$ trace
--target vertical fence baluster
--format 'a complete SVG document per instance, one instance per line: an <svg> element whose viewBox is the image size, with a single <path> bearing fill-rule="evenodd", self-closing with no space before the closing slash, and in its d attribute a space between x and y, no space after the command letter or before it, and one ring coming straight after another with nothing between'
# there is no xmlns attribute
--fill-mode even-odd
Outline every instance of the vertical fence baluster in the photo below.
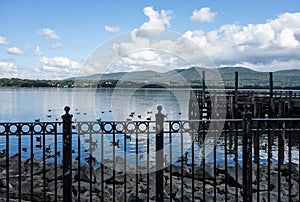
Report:
<svg viewBox="0 0 300 202"><path fill-rule="evenodd" d="M21 163L22 163L21 160L21 153L22 149L21 151L22 146L21 135L22 126L23 125L19 124L17 126L18 143L18 155L19 153L18 160L18 166L19 172L18 181L19 185L18 187L19 201L21 201L22 195L21 191L22 189L22 180Z"/></svg>
<svg viewBox="0 0 300 202"><path fill-rule="evenodd" d="M226 122L225 125L224 140L224 158L225 174L225 201L229 200L228 199L228 180L229 182L228 177L228 164L227 155L228 157L227 150L227 144L228 128L228 124L230 123Z"/></svg>
<svg viewBox="0 0 300 202"><path fill-rule="evenodd" d="M271 185L271 175L270 177L271 169L271 162L272 152L271 133L269 129L267 130L268 132L268 169L267 167L268 173L268 201L270 201L270 197Z"/></svg>
<svg viewBox="0 0 300 202"><path fill-rule="evenodd" d="M240 201L239 200L238 197L239 199L238 189L239 175L239 171L238 154L238 132L239 134L238 129L239 131L238 126L238 122L233 122L235 130L235 136L234 134L235 141L234 143L235 147L234 145L235 153L234 157L235 165L235 172L236 186L235 190L236 198L236 202Z"/></svg>
<svg viewBox="0 0 300 202"><path fill-rule="evenodd" d="M172 151L172 134L171 129L172 131L172 125L170 121L169 124L169 128L168 126L169 132L169 136L170 150L170 154L169 152L170 158L169 157L170 161L169 159L170 163L169 172L170 176L169 179L170 189L170 193L172 196L173 191L172 188L172 164L173 162L172 158L173 160ZM170 201L172 201L172 197L170 197Z"/></svg>
<svg viewBox="0 0 300 202"><path fill-rule="evenodd" d="M78 147L78 155L77 159L78 158L77 162L78 162L77 168L77 172L79 177L78 178L78 186L77 195L78 201L80 201L81 193L81 178L80 180L81 172L81 151L80 138L82 134L81 133L81 125L79 124L77 125L78 137L77 141Z"/></svg>
<svg viewBox="0 0 300 202"><path fill-rule="evenodd" d="M164 137L163 139L164 133L164 118L166 117L165 115L161 113L162 109L162 106L160 105L157 107L158 113L155 114L156 120L156 201L163 201L164 199L164 191L163 166L163 162L164 148L163 150L164 142Z"/></svg>
<svg viewBox="0 0 300 202"><path fill-rule="evenodd" d="M72 201L72 116L73 115L69 114L70 109L67 105L64 109L66 113L62 116L63 122L63 201Z"/></svg>
<svg viewBox="0 0 300 202"><path fill-rule="evenodd" d="M46 171L46 158L45 154L46 140L45 134L46 130L46 125L45 123L41 125L42 129L42 139L43 143L42 146L43 144L42 148L43 147L42 151L43 153L42 157L43 161L43 175L42 173L43 179L43 200L46 201L46 179L45 175Z"/></svg>
<svg viewBox="0 0 300 202"><path fill-rule="evenodd" d="M126 159L127 147L126 134L125 129L124 134L124 138L123 136L124 142L124 157L123 155L124 159L124 169L123 167L124 171L124 201L128 200L127 199L126 193L127 191L127 178L126 167L127 161Z"/></svg>
<svg viewBox="0 0 300 202"><path fill-rule="evenodd" d="M150 194L149 192L150 188L149 189L150 179L149 173L150 171L149 166L150 156L149 158L150 152L150 132L149 127L150 129L150 124L151 123L147 122L147 128L148 126L147 131L147 201L151 200L150 199Z"/></svg>
<svg viewBox="0 0 300 202"><path fill-rule="evenodd" d="M101 201L104 201L104 168L105 170L104 161L104 123L102 122L100 122L101 134L101 158L102 162L101 165ZM125 171L126 173L126 170Z"/></svg>
<svg viewBox="0 0 300 202"><path fill-rule="evenodd" d="M206 153L205 148L205 137L208 130L207 131L208 127L208 123L207 121L203 121L202 124L203 124L202 129L203 129L202 132L202 157L201 161L202 165L203 172L202 170L203 176L203 201L206 201L206 196L205 189L206 185L205 174L206 170L205 172L205 151Z"/></svg>
<svg viewBox="0 0 300 202"><path fill-rule="evenodd" d="M135 188L136 194L135 192L136 200L136 201L140 200L138 198L138 194L139 190L138 189L139 177L138 162L138 137L139 139L138 135L139 125L136 121L134 125L135 125L136 139L135 138L136 143L135 141L136 146L135 150L136 158L136 177L135 175L136 181Z"/></svg>
<svg viewBox="0 0 300 202"><path fill-rule="evenodd" d="M251 106L247 105L245 107L246 111L242 113L243 123L243 174L243 201L252 202L252 145L251 124L252 114L250 111L250 107Z"/></svg>
<svg viewBox="0 0 300 202"><path fill-rule="evenodd" d="M34 135L34 124L31 124L30 127L30 160L31 158L30 163L30 178L31 182L30 185L31 187L30 191L31 189L30 198L32 202L33 200L33 181L34 183L33 178L33 167L34 151L33 152L34 145L33 141Z"/></svg>
<svg viewBox="0 0 300 202"><path fill-rule="evenodd" d="M194 162L195 158L194 160L195 157L194 152L195 154L194 147L194 132L193 130L191 134L192 136L192 201L196 200L195 199L195 187L194 172L194 168L195 160Z"/></svg>
<svg viewBox="0 0 300 202"><path fill-rule="evenodd" d="M289 173L288 182L289 187L288 188L289 201L292 201L291 194L291 186L292 188L291 179L291 175L292 169L291 171L292 160L292 156L291 147L292 149L291 138L292 122L292 121L289 122L288 135L288 168L289 172L287 173Z"/></svg>
<svg viewBox="0 0 300 202"><path fill-rule="evenodd" d="M115 146L113 146L113 155L112 153L113 157L112 155L113 163L113 171L112 169L113 175L113 185L112 189L113 187L112 193L113 191L113 202L115 202L115 195L116 185L115 187L116 181L116 169L115 154ZM113 143L114 143L118 142L116 140L116 136L114 128L114 123L112 123L111 127L112 127ZM120 146L118 145L117 145L118 147Z"/></svg>
<svg viewBox="0 0 300 202"><path fill-rule="evenodd" d="M214 166L214 192L213 201L214 201L218 200L216 199L217 195L217 187L216 183L217 173L217 161L216 163L217 156L216 152L217 152L216 148L217 142L216 133L214 133L214 146L213 153L214 151L213 155L214 157L212 158L214 158L213 162Z"/></svg>
<svg viewBox="0 0 300 202"><path fill-rule="evenodd" d="M277 172L278 180L277 184L278 188L278 201L281 201L281 177L280 179L281 175L281 164L283 164L283 159L282 161L283 153L282 154L283 150L283 148L282 150L283 144L283 139L282 135L283 135L282 133L278 133L278 174ZM283 133L285 133L286 127L285 129L286 125L285 120L284 123Z"/></svg>
<svg viewBox="0 0 300 202"><path fill-rule="evenodd" d="M10 126L8 123L6 126L6 196L7 202L9 202L9 196L10 192L9 185L10 185L9 182L9 138L10 130Z"/></svg>
<svg viewBox="0 0 300 202"><path fill-rule="evenodd" d="M183 190L184 184L184 173L183 175L184 171L183 167L184 163L184 161L182 158L181 163L180 161L181 165L181 198L183 201L184 195L183 197L184 193L184 188ZM183 153L183 133L181 129L180 128L179 122L177 122L178 124L178 132L180 132L180 137L181 153L181 157L183 158L184 154Z"/></svg>
<svg viewBox="0 0 300 202"><path fill-rule="evenodd" d="M57 158L58 154L57 147L57 123L54 123L53 128L54 126L54 132L53 130L54 134L54 158L55 172L54 170L55 174L55 200L58 201L57 190Z"/></svg>

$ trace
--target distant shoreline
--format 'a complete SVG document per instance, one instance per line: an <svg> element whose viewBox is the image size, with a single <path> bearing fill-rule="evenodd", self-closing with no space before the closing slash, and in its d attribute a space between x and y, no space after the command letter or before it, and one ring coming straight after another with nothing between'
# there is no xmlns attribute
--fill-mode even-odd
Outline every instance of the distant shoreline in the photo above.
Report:
<svg viewBox="0 0 300 202"><path fill-rule="evenodd" d="M148 88L161 89L166 88L177 89L175 88L182 89L186 88L193 89L202 89L202 85L199 81L195 82L188 82L184 83L180 82L172 82L174 83L166 82L134 82L136 81L127 82L116 80L36 80L13 78L0 78L0 88L8 88L12 87L25 88L123 88ZM243 85L243 80L241 80L238 89L269 89L269 85L265 83L263 84L249 84ZM212 85L208 85L209 89L225 89L227 90L234 89L233 81L229 82L227 81L223 87L222 84L218 83ZM300 85L279 85L275 83L272 89L283 90L300 90Z"/></svg>

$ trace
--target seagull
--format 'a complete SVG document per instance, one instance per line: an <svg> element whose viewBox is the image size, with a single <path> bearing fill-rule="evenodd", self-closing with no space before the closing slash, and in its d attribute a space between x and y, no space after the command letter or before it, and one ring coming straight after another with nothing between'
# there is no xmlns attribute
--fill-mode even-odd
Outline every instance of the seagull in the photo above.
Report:
<svg viewBox="0 0 300 202"><path fill-rule="evenodd" d="M51 149L50 145L45 148L45 152L50 153L51 153Z"/></svg>
<svg viewBox="0 0 300 202"><path fill-rule="evenodd" d="M132 140L131 139L131 134L127 135L126 133L126 139Z"/></svg>
<svg viewBox="0 0 300 202"><path fill-rule="evenodd" d="M35 148L42 148L42 145L40 144L35 146L37 147Z"/></svg>
<svg viewBox="0 0 300 202"><path fill-rule="evenodd" d="M95 142L91 139L85 139L85 143L89 143L91 147L97 147L98 143L98 140L95 141Z"/></svg>
<svg viewBox="0 0 300 202"><path fill-rule="evenodd" d="M36 136L36 141L39 142L41 142L41 136L37 137Z"/></svg>
<svg viewBox="0 0 300 202"><path fill-rule="evenodd" d="M182 156L178 157L177 163L178 162L187 162L188 160L188 156L187 158L188 151L186 151L185 154L185 156Z"/></svg>
<svg viewBox="0 0 300 202"><path fill-rule="evenodd" d="M86 163L92 163L96 161L96 158L91 155L88 157L84 159L88 162Z"/></svg>
<svg viewBox="0 0 300 202"><path fill-rule="evenodd" d="M7 152L6 148L5 150L4 148L0 153L0 158L4 158L6 156Z"/></svg>
<svg viewBox="0 0 300 202"><path fill-rule="evenodd" d="M27 152L27 148L25 147L23 148L22 149L23 152Z"/></svg>
<svg viewBox="0 0 300 202"><path fill-rule="evenodd" d="M86 152L92 153L96 151L97 147L90 147L89 149L85 149L85 153Z"/></svg>
<svg viewBox="0 0 300 202"><path fill-rule="evenodd" d="M98 138L95 142L91 141L90 143L91 147L97 147L98 143Z"/></svg>
<svg viewBox="0 0 300 202"><path fill-rule="evenodd" d="M112 147L113 146L117 146L119 149L119 142L120 140L118 138L117 142L113 142L115 141L111 142Z"/></svg>

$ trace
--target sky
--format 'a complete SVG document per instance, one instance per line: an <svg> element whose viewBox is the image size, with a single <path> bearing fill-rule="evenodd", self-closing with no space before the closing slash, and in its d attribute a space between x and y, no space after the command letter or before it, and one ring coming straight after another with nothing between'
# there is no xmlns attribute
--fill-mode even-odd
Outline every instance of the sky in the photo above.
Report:
<svg viewBox="0 0 300 202"><path fill-rule="evenodd" d="M271 0L260 1L256 0L239 1L235 0L188 0L184 1L164 0L113 0L107 1L91 0L87 1L29 0L0 0L0 78L53 79L63 79L71 77L102 72L135 71L166 66L170 69L179 68L183 60L191 64L197 64L205 66L205 63L197 63L196 58L201 58L198 53L204 54L211 60L215 67L223 67L228 66L237 67L241 66L260 71L274 71L288 69L300 69L300 3L296 0L275 1ZM151 33L151 29L160 30L169 33L168 37L156 37L162 32L156 31ZM89 61L95 58L95 51L100 58L91 69ZM147 34L141 34L143 29L147 29Z"/></svg>

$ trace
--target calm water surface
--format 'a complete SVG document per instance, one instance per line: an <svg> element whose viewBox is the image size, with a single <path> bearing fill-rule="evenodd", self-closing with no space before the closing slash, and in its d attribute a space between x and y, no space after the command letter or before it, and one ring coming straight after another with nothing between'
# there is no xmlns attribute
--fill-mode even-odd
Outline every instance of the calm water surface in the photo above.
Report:
<svg viewBox="0 0 300 202"><path fill-rule="evenodd" d="M40 118L40 121L50 121L61 120L60 116L64 113L63 108L67 105L71 107L71 112L77 121L82 121L87 120L92 121L101 118L104 120L126 120L131 112L135 112L137 119L137 115L141 115L141 121L151 116L148 112L153 112L153 118L156 111L156 106L160 103L164 108L163 112L168 115L168 119L187 118L187 114L189 95L189 91L185 90L172 90L172 91L160 89L140 89L136 90L126 89L80 89L58 88L1 88L0 105L1 106L0 117L0 122L15 121L33 121Z"/></svg>
<svg viewBox="0 0 300 202"><path fill-rule="evenodd" d="M71 113L74 121L94 121L97 119L113 121L125 121L131 117L129 115L134 112L133 120L145 120L150 118L154 120L157 105L163 105L163 113L167 114L167 120L181 119L185 121L188 117L188 104L190 95L188 90L180 89L175 90L161 89L83 89L55 88L0 88L0 104L1 108L0 113L0 122L32 122L38 119L41 121L61 121L61 117L64 113L63 108L67 105L71 107ZM173 158L168 161L176 162L178 156L182 155L185 151L189 151L189 158L191 159L191 149L193 143L194 145L195 163L200 163L201 159L201 145L197 142L193 142L188 134L184 134L183 143L179 134L172 134L172 154ZM146 149L145 145L147 140L146 136L139 136L137 142L133 134L132 140L125 140L123 134L117 134L116 138L121 140L120 148L116 151L116 155L123 156L125 150L129 162L134 162L136 158L135 154L138 143L138 151L141 155L146 153ZM224 164L224 142L221 138L217 147L217 164ZM104 158L112 158L112 148L108 145L112 139L112 137L104 139L105 150L103 150ZM17 153L18 140L16 136L10 137L10 155ZM21 141L23 147L30 147L30 140L29 136L24 136ZM46 145L53 147L55 139L51 136L45 138ZM35 158L42 158L42 151L34 146ZM299 162L298 148L293 151L293 162ZM5 138L3 135L0 139L0 150L5 149ZM267 152L261 151L260 155L263 162L267 161ZM154 136L150 141L150 151L154 151L155 147ZM166 154L170 156L169 152L168 137L165 137ZM228 164L234 164L234 155L228 155ZM29 152L22 152L22 160L29 158ZM277 152L275 149L272 161L276 163ZM213 152L207 157L207 161L212 161L213 157ZM60 135L58 137L58 146L61 145L62 139ZM78 136L74 136L73 140L76 146ZM84 141L82 141L81 152L85 149ZM155 153L150 156L150 161L154 161ZM102 150L98 147L97 153L101 155ZM242 148L240 144L237 151L241 153ZM89 154L83 153L82 158L86 157ZM126 141L126 149L124 146L124 141ZM78 154L74 154L74 160ZM241 162L241 154L238 161ZM59 146L58 151L63 149ZM78 149L74 146L74 150Z"/></svg>

